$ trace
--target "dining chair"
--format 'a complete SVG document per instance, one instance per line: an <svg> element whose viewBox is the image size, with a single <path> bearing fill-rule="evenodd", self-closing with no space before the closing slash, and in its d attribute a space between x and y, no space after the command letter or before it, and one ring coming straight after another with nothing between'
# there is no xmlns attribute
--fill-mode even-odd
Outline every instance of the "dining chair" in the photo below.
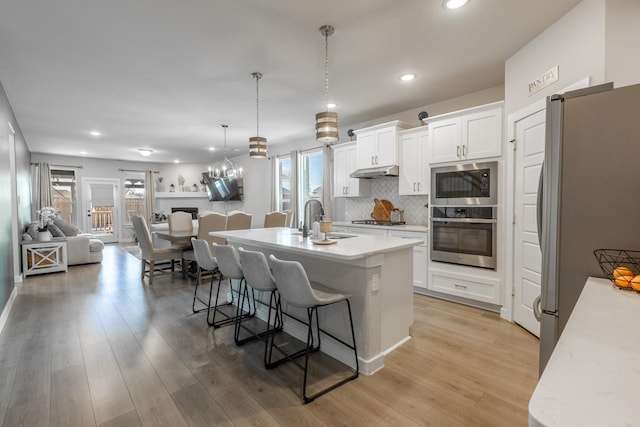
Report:
<svg viewBox="0 0 640 427"><path fill-rule="evenodd" d="M183 251L181 248L155 248L153 245L151 235L145 219L136 215L132 215L132 221L136 237L138 241L141 252L142 267L141 276L143 280L145 276L149 278L149 285L153 285L153 280L155 276L173 274L176 259L181 259ZM167 271L162 269L156 270L156 261L171 261L171 270ZM149 267L147 271L147 264Z"/></svg>
<svg viewBox="0 0 640 427"><path fill-rule="evenodd" d="M237 230L250 229L252 222L252 215L244 212L235 212L228 215L227 222L227 230Z"/></svg>
<svg viewBox="0 0 640 427"><path fill-rule="evenodd" d="M185 233L193 232L193 226L192 215L189 213L181 211L177 211L168 215L168 225L169 233L180 232L187 232ZM185 252L191 250L190 238L179 242L172 242L171 247L174 248L178 248ZM186 277L188 270L188 260L184 258L184 253L181 262L181 268L183 273L183 277Z"/></svg>
<svg viewBox="0 0 640 427"><path fill-rule="evenodd" d="M264 225L265 228L276 227L286 227L287 213L275 211L265 214Z"/></svg>
<svg viewBox="0 0 640 427"><path fill-rule="evenodd" d="M211 246L207 240L193 238L191 239L195 261L198 265L198 269L192 307L193 314L206 310L209 312L211 305L212 293L215 275L218 270L217 260L213 256L211 252ZM202 283L203 272L211 273L211 278L208 302L206 302L199 297L198 296L198 288ZM196 309L196 300L203 304L205 308Z"/></svg>
<svg viewBox="0 0 640 427"><path fill-rule="evenodd" d="M305 404L330 391L344 384L357 378L359 374L359 366L351 307L349 299L349 295L316 283L311 284L304 268L299 262L281 260L270 254L270 263L280 297L286 304L307 310L307 340L305 348L295 353L287 353L275 344L275 335L270 335L270 354L274 348L284 355L285 360L291 361L297 366L304 371L302 390L302 399ZM307 395L307 391L309 367L309 354L320 349L321 341L321 334L325 334L352 351L355 359L355 368L351 374L325 387L311 395ZM345 301L347 307L352 345L330 333L320 327L318 309ZM305 356L304 364L300 364L296 359L301 356ZM317 345L314 345L314 334L318 340ZM313 325L315 316L315 335Z"/></svg>
<svg viewBox="0 0 640 427"><path fill-rule="evenodd" d="M226 244L226 238L210 236L209 232L226 230L227 216L218 213L210 212L209 213L198 217L198 230L197 239L206 240L210 245L214 243L221 245ZM194 252L194 250L185 250L183 257L185 263L193 262L197 262Z"/></svg>

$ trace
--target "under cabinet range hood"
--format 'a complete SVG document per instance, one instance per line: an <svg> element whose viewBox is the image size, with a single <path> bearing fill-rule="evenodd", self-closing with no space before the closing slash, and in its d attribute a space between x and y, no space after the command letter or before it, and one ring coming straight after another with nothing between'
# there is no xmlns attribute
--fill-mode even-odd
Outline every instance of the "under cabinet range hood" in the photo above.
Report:
<svg viewBox="0 0 640 427"><path fill-rule="evenodd" d="M355 178L369 179L376 178L386 177L391 176L399 176L399 167L396 165L393 166L377 167L373 168L359 169L350 174L350 177Z"/></svg>

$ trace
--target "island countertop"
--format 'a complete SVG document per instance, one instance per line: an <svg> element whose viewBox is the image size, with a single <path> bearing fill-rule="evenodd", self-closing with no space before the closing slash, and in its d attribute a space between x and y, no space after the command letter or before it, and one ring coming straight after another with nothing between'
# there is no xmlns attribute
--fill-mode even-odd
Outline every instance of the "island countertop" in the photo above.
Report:
<svg viewBox="0 0 640 427"><path fill-rule="evenodd" d="M212 236L223 237L236 243L259 244L263 247L268 247L285 251L308 254L316 257L350 261L374 255L381 254L415 246L423 243L423 239L419 239L366 235L353 235L353 237L338 239L335 244L327 245L314 244L312 238L303 238L300 232L292 228L279 227L275 228L267 228L210 232ZM346 233L335 233L344 235Z"/></svg>

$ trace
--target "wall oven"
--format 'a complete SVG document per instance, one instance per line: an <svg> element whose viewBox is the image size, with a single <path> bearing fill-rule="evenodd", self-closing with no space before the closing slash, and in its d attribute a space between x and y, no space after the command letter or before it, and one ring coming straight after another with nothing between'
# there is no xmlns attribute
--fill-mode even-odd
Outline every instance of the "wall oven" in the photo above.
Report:
<svg viewBox="0 0 640 427"><path fill-rule="evenodd" d="M496 206L471 206L452 206L432 207L430 232L431 242L430 250L431 254L431 260L492 269L496 270L497 260L496 247L497 229Z"/></svg>
<svg viewBox="0 0 640 427"><path fill-rule="evenodd" d="M492 205L497 205L497 162L489 162L485 163L473 163L431 168L431 181L432 185L431 200L431 206L454 206L471 204Z"/></svg>

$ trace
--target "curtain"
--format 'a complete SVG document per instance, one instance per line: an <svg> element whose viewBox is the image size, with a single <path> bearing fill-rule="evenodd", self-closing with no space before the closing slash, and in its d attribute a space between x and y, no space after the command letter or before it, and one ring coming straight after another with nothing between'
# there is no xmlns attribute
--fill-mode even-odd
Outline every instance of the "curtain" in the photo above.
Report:
<svg viewBox="0 0 640 427"><path fill-rule="evenodd" d="M332 170L331 166L333 159L333 151L329 145L325 145L323 149L323 179L321 200L325 214L325 220L331 221L333 217L332 196L333 193L332 188Z"/></svg>
<svg viewBox="0 0 640 427"><path fill-rule="evenodd" d="M145 173L145 189L144 210L144 214L148 224L153 223L155 218L155 191L154 172L151 170L147 170Z"/></svg>
<svg viewBox="0 0 640 427"><path fill-rule="evenodd" d="M291 186L290 193L290 199L292 215L292 223L295 229L299 224L298 197L298 188L299 166L298 162L299 158L297 149L290 152L291 169L290 186Z"/></svg>
<svg viewBox="0 0 640 427"><path fill-rule="evenodd" d="M276 155L270 158L270 165L272 173L271 174L271 182L270 189L271 187L270 208L271 212L280 210L277 204L277 195L280 190L279 188L276 188L276 182L278 182L278 176L277 176L279 172L277 166L278 164Z"/></svg>
<svg viewBox="0 0 640 427"><path fill-rule="evenodd" d="M36 209L39 210L43 208L43 207L52 206L51 176L49 164L47 163L38 163L38 179L37 192L38 196Z"/></svg>

